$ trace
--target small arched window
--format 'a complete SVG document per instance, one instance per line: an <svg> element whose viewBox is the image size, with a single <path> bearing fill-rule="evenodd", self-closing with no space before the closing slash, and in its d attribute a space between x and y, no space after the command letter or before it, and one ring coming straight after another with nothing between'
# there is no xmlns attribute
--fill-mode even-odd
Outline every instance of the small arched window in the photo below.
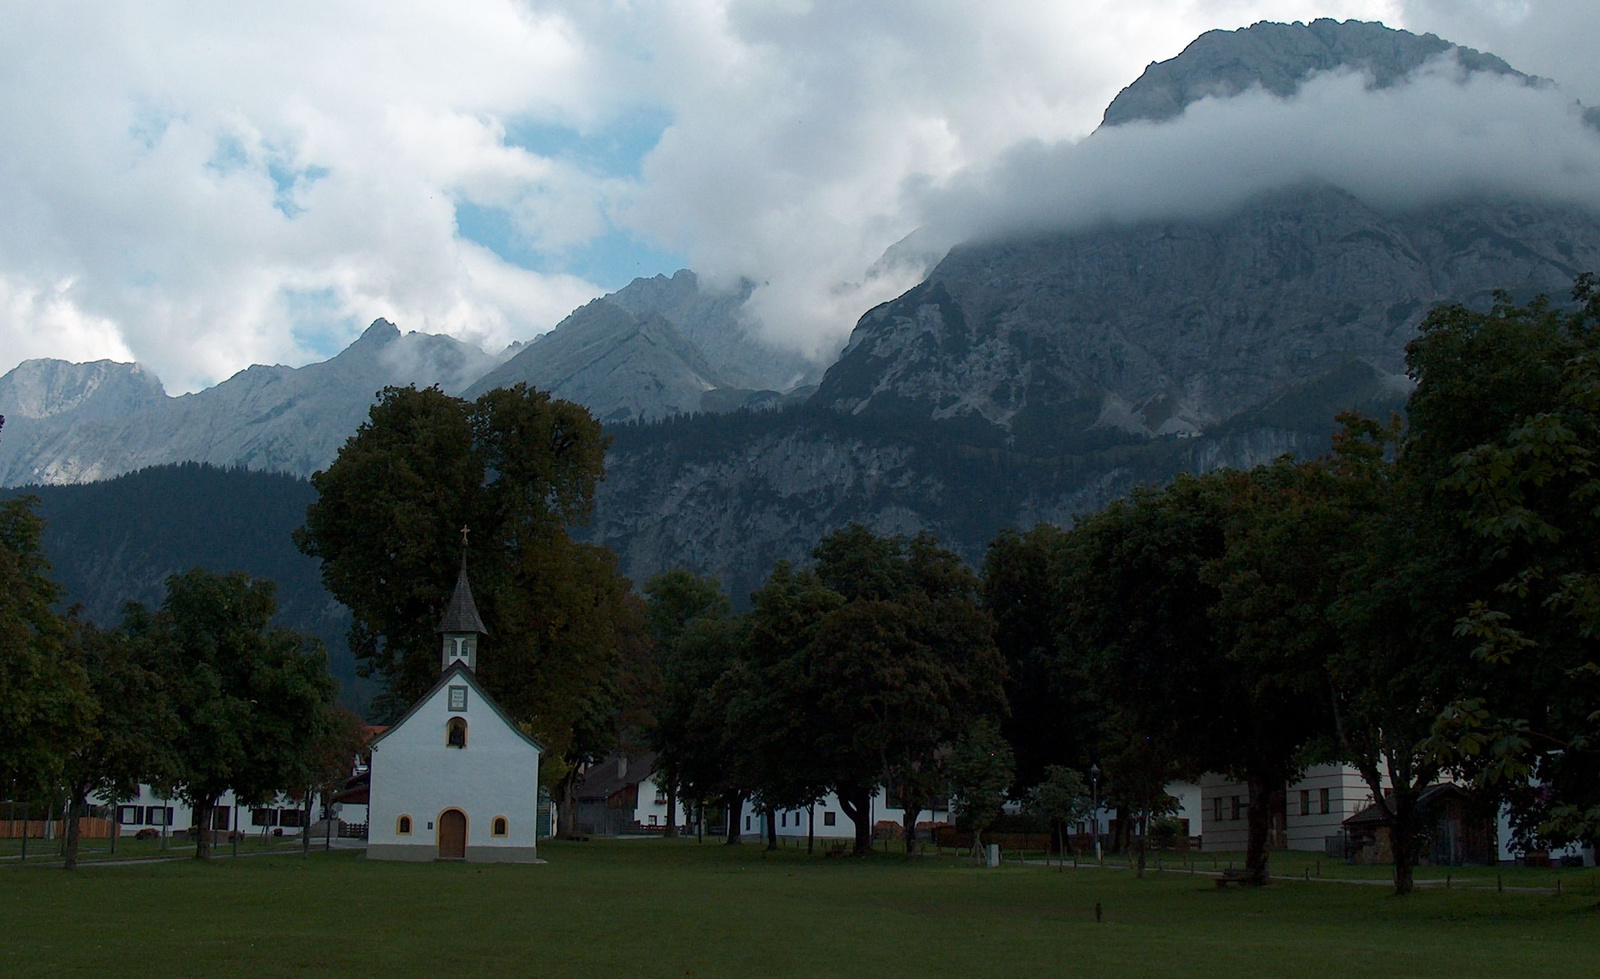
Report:
<svg viewBox="0 0 1600 979"><path fill-rule="evenodd" d="M465 748L467 741L467 723L464 718L454 717L447 722L447 747L454 748Z"/></svg>
<svg viewBox="0 0 1600 979"><path fill-rule="evenodd" d="M507 836L508 824L506 817L500 816L496 816L492 823L492 836L497 837L503 837Z"/></svg>
<svg viewBox="0 0 1600 979"><path fill-rule="evenodd" d="M412 832L412 818L408 815L400 815L397 820L396 831L397 835L410 835Z"/></svg>

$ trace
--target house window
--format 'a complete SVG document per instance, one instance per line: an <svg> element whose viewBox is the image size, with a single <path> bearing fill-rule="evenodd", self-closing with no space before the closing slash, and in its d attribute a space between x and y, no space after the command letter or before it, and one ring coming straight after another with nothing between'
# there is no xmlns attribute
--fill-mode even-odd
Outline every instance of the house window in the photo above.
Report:
<svg viewBox="0 0 1600 979"><path fill-rule="evenodd" d="M122 825L137 825L144 822L144 808L139 806L119 806L117 813L118 823Z"/></svg>
<svg viewBox="0 0 1600 979"><path fill-rule="evenodd" d="M651 814L649 817L649 825L653 827L658 825L658 816L655 814Z"/></svg>
<svg viewBox="0 0 1600 979"><path fill-rule="evenodd" d="M289 809L276 810L279 821L278 825L285 827L300 827L304 825L304 811L298 808Z"/></svg>
<svg viewBox="0 0 1600 979"><path fill-rule="evenodd" d="M1213 821L1219 823L1223 820L1223 797L1217 796L1213 798Z"/></svg>
<svg viewBox="0 0 1600 979"><path fill-rule="evenodd" d="M745 824L744 828L747 832L751 830L751 816L747 815L745 817Z"/></svg>
<svg viewBox="0 0 1600 979"><path fill-rule="evenodd" d="M396 835L411 835L412 831L412 818L408 815L402 815L397 818L396 831Z"/></svg>
<svg viewBox="0 0 1600 979"><path fill-rule="evenodd" d="M172 817L172 808L152 806L146 810L146 823L150 825L163 826L170 825Z"/></svg>
<svg viewBox="0 0 1600 979"><path fill-rule="evenodd" d="M504 837L508 835L508 822L505 816L496 816L492 822L491 835L494 837Z"/></svg>
<svg viewBox="0 0 1600 979"><path fill-rule="evenodd" d="M447 747L462 749L467 745L467 724L464 718L452 717L447 724Z"/></svg>
<svg viewBox="0 0 1600 979"><path fill-rule="evenodd" d="M252 825L260 827L268 827L277 825L277 811L273 809L256 808L251 810Z"/></svg>
<svg viewBox="0 0 1600 979"><path fill-rule="evenodd" d="M1330 790L1326 788L1319 789L1319 805L1321 814L1328 814L1330 811Z"/></svg>
<svg viewBox="0 0 1600 979"><path fill-rule="evenodd" d="M1231 797L1230 819L1237 822L1241 817L1241 797L1236 795Z"/></svg>
<svg viewBox="0 0 1600 979"><path fill-rule="evenodd" d="M834 826L836 823L836 814L832 811L824 811L823 816L823 821L825 826Z"/></svg>
<svg viewBox="0 0 1600 979"><path fill-rule="evenodd" d="M788 814L786 810L780 812L780 827L787 827L787 822Z"/></svg>
<svg viewBox="0 0 1600 979"><path fill-rule="evenodd" d="M1299 814L1302 816L1307 816L1311 814L1310 790L1305 789L1299 790Z"/></svg>
<svg viewBox="0 0 1600 979"><path fill-rule="evenodd" d="M448 694L449 710L464 712L467 708L467 687L463 685L458 686L454 685L448 688Z"/></svg>

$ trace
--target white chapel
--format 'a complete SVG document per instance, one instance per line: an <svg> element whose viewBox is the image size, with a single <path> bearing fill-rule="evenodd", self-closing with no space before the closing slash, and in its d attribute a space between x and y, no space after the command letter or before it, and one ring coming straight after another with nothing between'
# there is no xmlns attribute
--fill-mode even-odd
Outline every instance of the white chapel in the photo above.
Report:
<svg viewBox="0 0 1600 979"><path fill-rule="evenodd" d="M371 746L368 859L390 860L462 860L478 862L537 862L536 843L540 744L515 725L483 689L475 675L480 640L488 634L472 598L464 554L457 584L437 630L442 634L442 674L438 682Z"/></svg>

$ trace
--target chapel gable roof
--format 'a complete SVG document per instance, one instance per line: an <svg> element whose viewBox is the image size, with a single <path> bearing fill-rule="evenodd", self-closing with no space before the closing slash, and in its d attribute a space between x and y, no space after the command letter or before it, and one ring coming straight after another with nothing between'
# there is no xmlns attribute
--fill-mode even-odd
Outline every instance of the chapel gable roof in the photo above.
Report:
<svg viewBox="0 0 1600 979"><path fill-rule="evenodd" d="M425 704L440 693L441 689L451 682L464 682L474 690L479 701L487 705L494 714L519 737L540 752L545 751L545 747L513 721L490 695L485 691L472 670L461 661L457 661L442 673L438 681L413 704L411 708L370 743L375 746L400 728Z"/></svg>

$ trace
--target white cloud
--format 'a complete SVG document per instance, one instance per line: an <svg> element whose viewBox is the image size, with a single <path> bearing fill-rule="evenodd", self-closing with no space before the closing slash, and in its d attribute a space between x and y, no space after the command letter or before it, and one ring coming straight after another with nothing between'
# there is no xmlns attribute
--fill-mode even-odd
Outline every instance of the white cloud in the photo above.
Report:
<svg viewBox="0 0 1600 979"><path fill-rule="evenodd" d="M1418 70L1406 83L1372 90L1367 77L1351 72L1327 73L1310 79L1294 98L1283 99L1255 90L1230 99L1202 99L1176 120L1159 124L1135 123L1104 130L1081 142L1018 147L986 171L972 173L930 202L930 234L945 243L1034 229L1065 229L1166 218L1198 218L1226 211L1263 190L1314 181L1334 184L1383 209L1409 209L1472 193L1562 201L1600 211L1600 134L1584 125L1568 94L1482 73L1463 78L1451 55Z"/></svg>
<svg viewBox="0 0 1600 979"><path fill-rule="evenodd" d="M1600 34L1600 5L1590 0L1404 0L1399 13L1412 30L1431 32L1465 46L1491 51L1503 58L1519 70L1557 80L1565 90L1592 106L1600 103L1600 58L1596 58L1595 43Z"/></svg>

